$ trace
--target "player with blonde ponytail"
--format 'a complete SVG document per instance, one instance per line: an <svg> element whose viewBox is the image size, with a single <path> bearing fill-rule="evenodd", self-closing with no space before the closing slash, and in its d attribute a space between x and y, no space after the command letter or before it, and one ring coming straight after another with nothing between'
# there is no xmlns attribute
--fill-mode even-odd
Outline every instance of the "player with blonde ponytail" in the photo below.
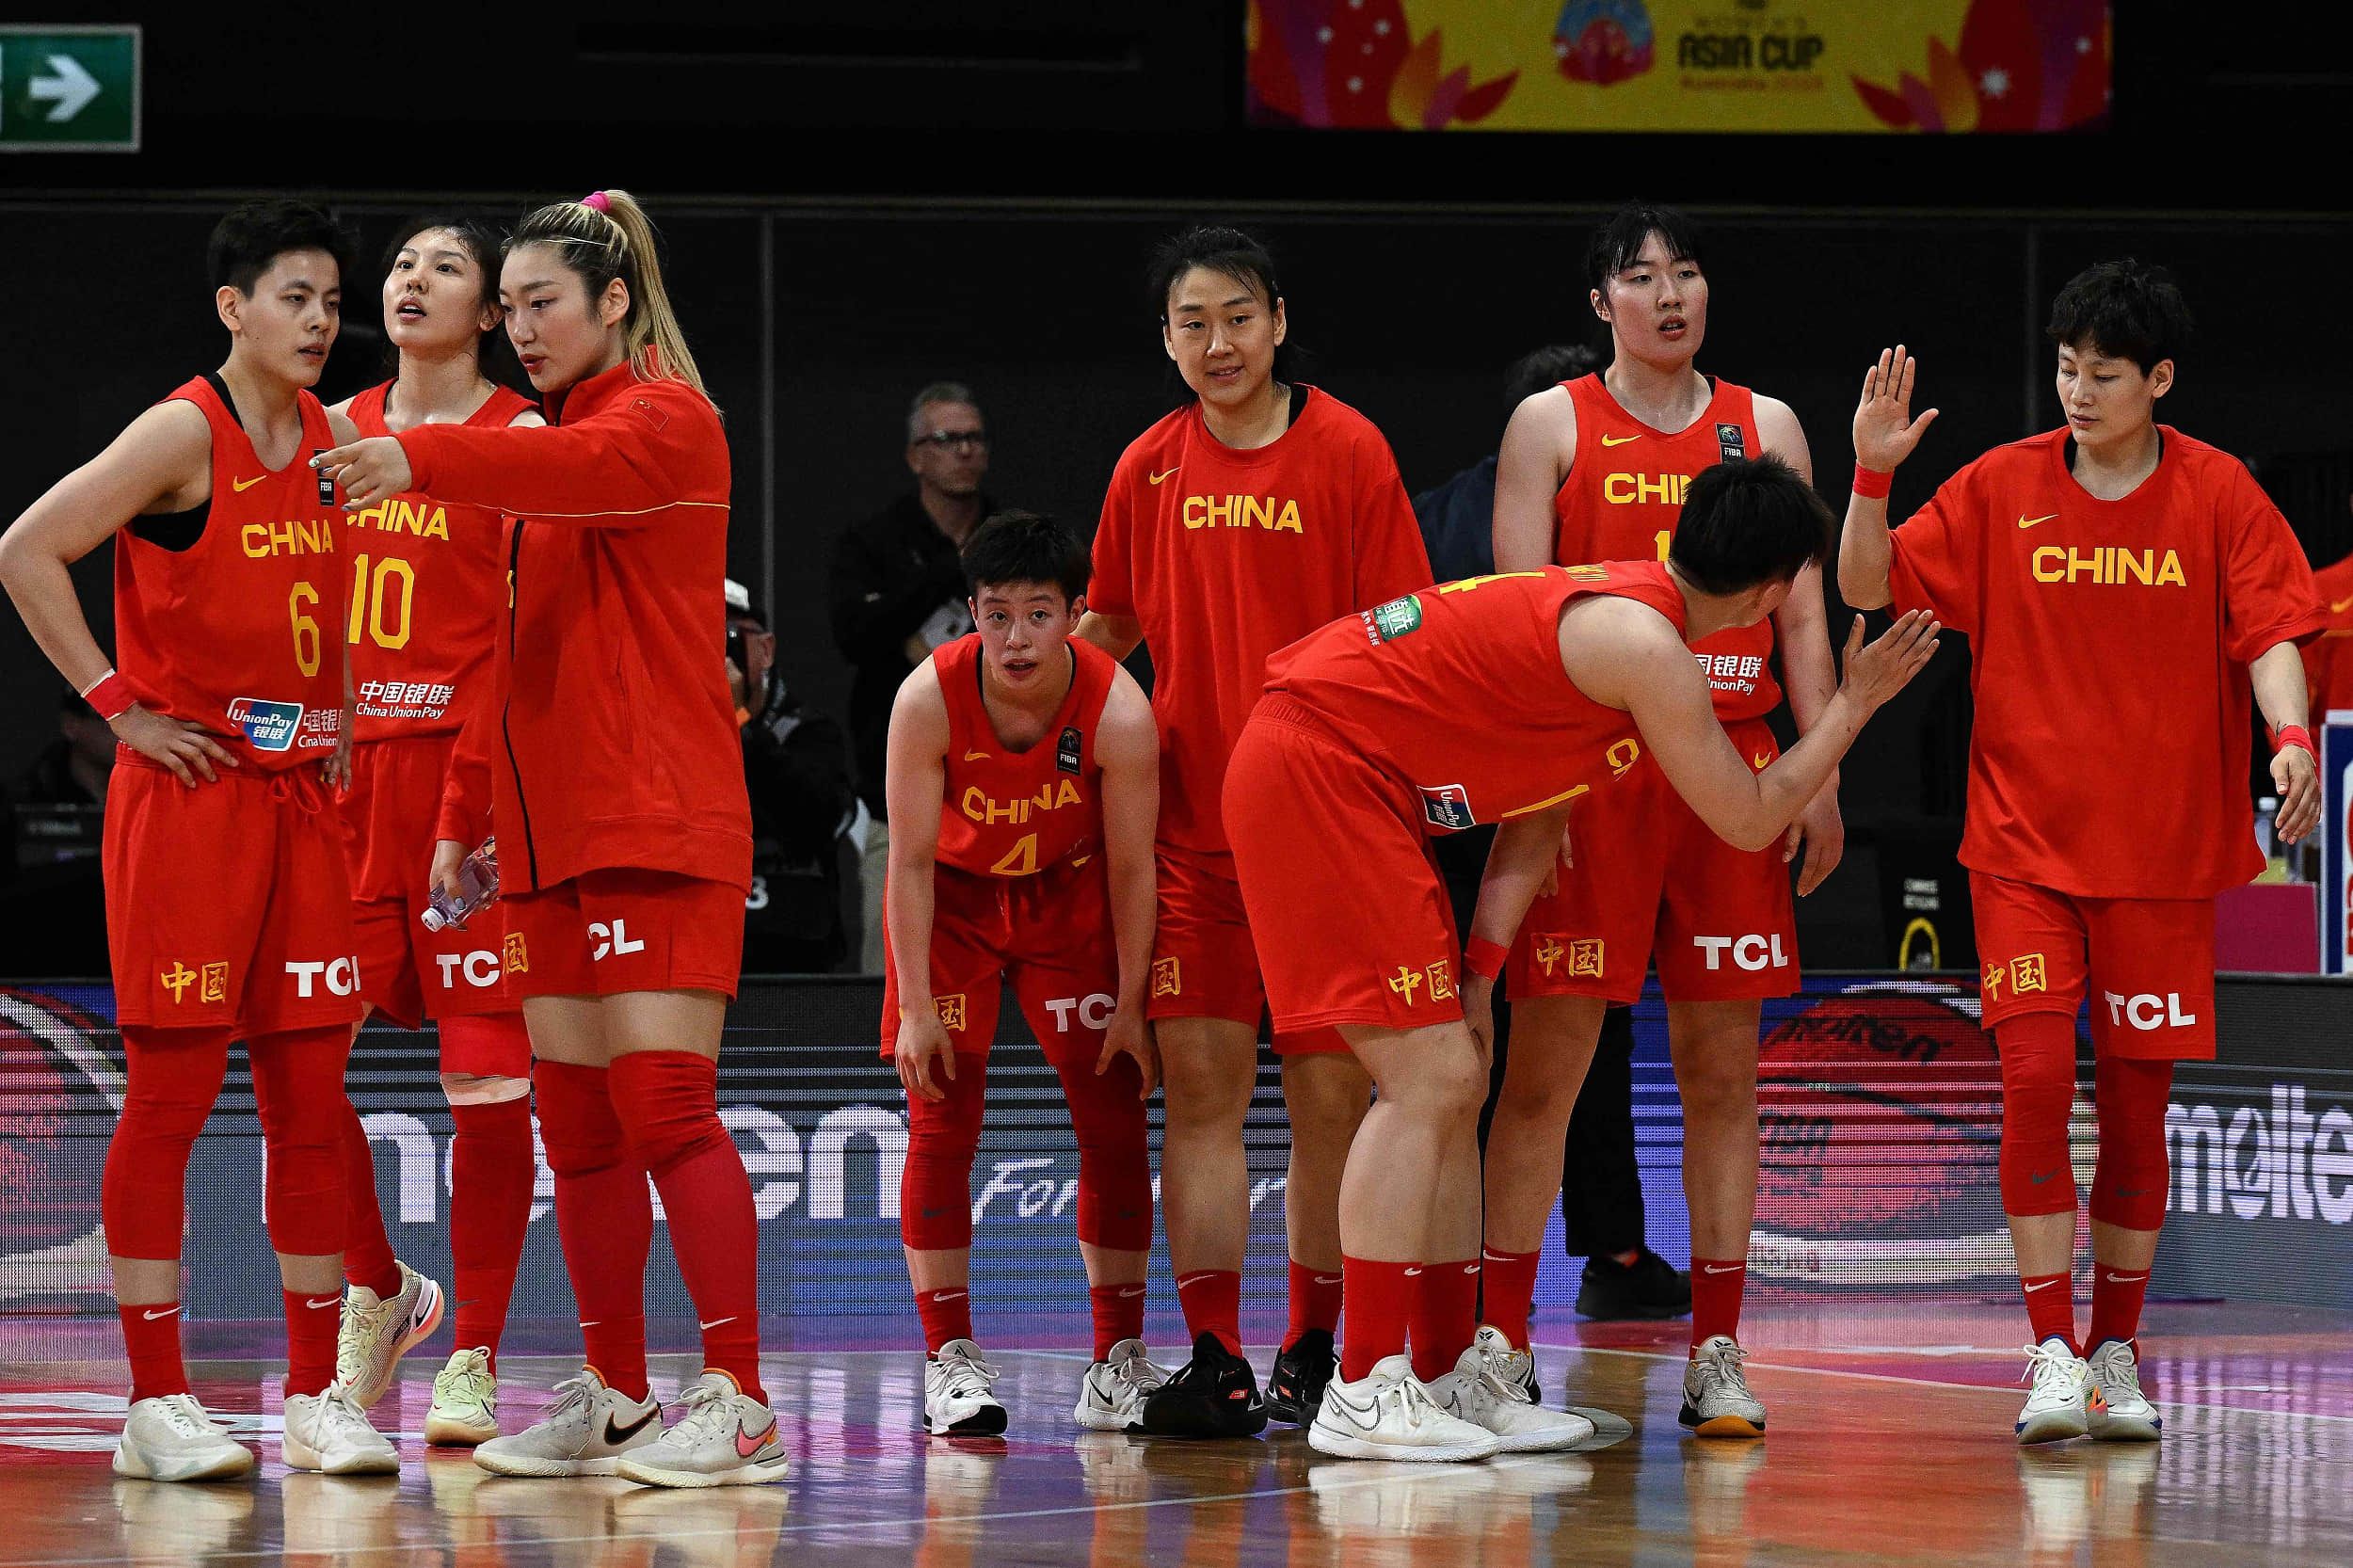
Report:
<svg viewBox="0 0 2353 1568"><path fill-rule="evenodd" d="M511 608L501 623L495 697L468 729L435 853L435 879L451 886L487 790L508 908L505 969L522 1001L535 1057L534 1084L568 1269L581 1311L586 1364L536 1426L476 1449L483 1467L511 1475L616 1474L648 1485L704 1486L772 1481L788 1468L778 1430L759 1381L757 1224L746 1173L716 1110L715 1080L726 1005L736 990L751 853L748 804L720 642L729 487L728 443L664 289L653 227L627 192L601 191L528 214L506 245L499 293L512 344L545 405L546 428L426 426L340 447L318 457L356 508L408 489L495 508L518 519L508 558ZM647 1381L642 1280L652 1231L647 1176L662 1194L676 1255L701 1327L705 1372L681 1393L682 1418L664 1431Z"/></svg>

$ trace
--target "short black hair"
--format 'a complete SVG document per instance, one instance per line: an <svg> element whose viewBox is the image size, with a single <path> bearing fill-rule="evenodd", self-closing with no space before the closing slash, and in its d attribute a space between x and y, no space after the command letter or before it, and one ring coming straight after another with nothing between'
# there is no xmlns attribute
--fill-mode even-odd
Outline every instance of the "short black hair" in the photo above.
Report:
<svg viewBox="0 0 2353 1568"><path fill-rule="evenodd" d="M2089 346L2103 356L2132 360L2145 375L2162 360L2176 359L2188 339L2194 325L2185 298L2169 272L2129 257L2119 261L2098 263L2077 274L2059 291L2052 309L2047 335L2055 344L2078 348Z"/></svg>
<svg viewBox="0 0 2353 1568"><path fill-rule="evenodd" d="M1586 345L1551 344L1537 348L1513 362L1505 371L1505 411L1507 419L1529 397L1562 382L1579 378L1602 367L1600 353Z"/></svg>
<svg viewBox="0 0 2353 1568"><path fill-rule="evenodd" d="M223 216L211 233L207 254L208 272L214 287L230 286L249 298L258 281L280 255L292 251L314 249L326 252L335 260L340 273L347 271L351 248L348 234L327 212L312 203L290 199L271 199L244 203Z"/></svg>
<svg viewBox="0 0 2353 1568"><path fill-rule="evenodd" d="M1199 225L1167 238L1154 249L1150 268L1150 296L1154 316L1166 323L1170 292L1190 270L1200 266L1232 279L1261 294L1270 307L1282 297L1273 256L1265 245L1241 230L1225 226Z"/></svg>
<svg viewBox="0 0 2353 1568"><path fill-rule="evenodd" d="M1690 480L1673 536L1668 559L1685 580L1705 593L1734 594L1769 583L1792 581L1806 566L1823 561L1831 550L1833 523L1829 508L1807 482L1781 458L1769 455L1726 461L1708 467Z"/></svg>
<svg viewBox="0 0 2353 1568"><path fill-rule="evenodd" d="M1586 255L1589 288L1606 294L1608 280L1635 263L1647 237L1655 232L1663 237L1671 261L1685 260L1701 264L1700 234L1689 217L1676 209L1642 202L1629 202L1620 207L1593 230Z"/></svg>
<svg viewBox="0 0 2353 1568"><path fill-rule="evenodd" d="M1011 510L994 514L983 521L963 547L961 557L969 594L976 599L982 587L1019 583L1050 583L1059 586L1067 600L1076 601L1086 590L1092 570L1088 550L1071 532L1050 517L1028 511Z"/></svg>

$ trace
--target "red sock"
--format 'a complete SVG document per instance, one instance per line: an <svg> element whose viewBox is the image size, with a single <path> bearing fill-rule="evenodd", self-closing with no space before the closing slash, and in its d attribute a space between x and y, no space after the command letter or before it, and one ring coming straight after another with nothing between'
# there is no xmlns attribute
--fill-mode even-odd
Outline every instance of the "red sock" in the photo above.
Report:
<svg viewBox="0 0 2353 1568"><path fill-rule="evenodd" d="M1377 1363L1406 1350L1409 1319L1419 1283L1418 1266L1400 1262L1343 1258L1348 1325L1341 1342L1341 1379L1353 1383L1367 1376Z"/></svg>
<svg viewBox="0 0 2353 1568"><path fill-rule="evenodd" d="M1089 1288L1088 1291L1094 1332L1094 1360L1105 1361L1113 1346L1126 1339L1142 1337L1145 1304L1145 1285L1140 1281Z"/></svg>
<svg viewBox="0 0 2353 1568"><path fill-rule="evenodd" d="M541 1059L534 1064L534 1080L542 1135L554 1182L554 1200L562 1250L580 1315L586 1364L614 1390L640 1402L648 1397L642 1283L651 1238L651 1207L645 1171L631 1155L609 1096L606 1070Z"/></svg>
<svg viewBox="0 0 2353 1568"><path fill-rule="evenodd" d="M2021 1284L2036 1344L2054 1337L2063 1340L2073 1353L2082 1353L2073 1333L2073 1308L2071 1272L2063 1272L2045 1275L2022 1277Z"/></svg>
<svg viewBox="0 0 2353 1568"><path fill-rule="evenodd" d="M344 1273L348 1283L374 1291L380 1299L398 1293L403 1278L383 1222L375 1177L371 1147L359 1114L346 1099L342 1117L345 1170Z"/></svg>
<svg viewBox="0 0 2353 1568"><path fill-rule="evenodd" d="M953 1339L972 1339L973 1334L968 1286L916 1292L915 1300L924 1335L927 1353L936 1356L942 1346Z"/></svg>
<svg viewBox="0 0 2353 1568"><path fill-rule="evenodd" d="M453 1104L456 1130L452 1144L450 1236L453 1259L455 1341L456 1349L488 1348L493 1372L529 1220L536 1171L529 1099L520 1098L494 1103Z"/></svg>
<svg viewBox="0 0 2353 1568"><path fill-rule="evenodd" d="M1239 1324L1240 1271L1206 1270L1179 1275L1176 1284L1189 1336L1196 1339L1203 1333L1212 1334L1232 1354L1242 1354Z"/></svg>
<svg viewBox="0 0 2353 1568"><path fill-rule="evenodd" d="M1453 1371L1462 1352L1469 1348L1477 1333L1481 1263L1477 1259L1425 1264L1418 1276L1410 1317L1410 1336L1415 1377L1426 1383Z"/></svg>
<svg viewBox="0 0 2353 1568"><path fill-rule="evenodd" d="M180 1337L181 1304L177 1301L166 1304L119 1304L118 1309L132 1374L131 1401L190 1393L190 1386L184 1368Z"/></svg>
<svg viewBox="0 0 2353 1568"><path fill-rule="evenodd" d="M1333 1335L1338 1326L1343 1300L1343 1275L1339 1270L1323 1271L1305 1265L1294 1258L1288 1262L1289 1320L1283 1344L1287 1348L1295 1344L1305 1334L1314 1330Z"/></svg>
<svg viewBox="0 0 2353 1568"><path fill-rule="evenodd" d="M614 1060L607 1074L616 1112L662 1197L676 1258L701 1326L704 1366L728 1374L746 1396L766 1402L759 1372L758 1229L751 1187L741 1157L717 1112L715 1061L688 1050L626 1052Z"/></svg>
<svg viewBox="0 0 2353 1568"><path fill-rule="evenodd" d="M2128 1342L2136 1338L2151 1270L2130 1271L2095 1262L2089 1330L2084 1342L2087 1349L2095 1349L2111 1340Z"/></svg>
<svg viewBox="0 0 2353 1568"><path fill-rule="evenodd" d="M339 1291L314 1292L286 1290L281 1292L287 1330L288 1369L282 1391L288 1395L315 1395L325 1390L334 1380L342 1299Z"/></svg>
<svg viewBox="0 0 2353 1568"><path fill-rule="evenodd" d="M1694 1257L1690 1271L1692 1304L1690 1347L1694 1350L1710 1337L1724 1336L1737 1339L1746 1272L1745 1259L1706 1259Z"/></svg>
<svg viewBox="0 0 2353 1568"><path fill-rule="evenodd" d="M1482 1248L1483 1293L1480 1315L1482 1321L1503 1331L1516 1350L1529 1349L1529 1320L1541 1256L1539 1252L1507 1253Z"/></svg>

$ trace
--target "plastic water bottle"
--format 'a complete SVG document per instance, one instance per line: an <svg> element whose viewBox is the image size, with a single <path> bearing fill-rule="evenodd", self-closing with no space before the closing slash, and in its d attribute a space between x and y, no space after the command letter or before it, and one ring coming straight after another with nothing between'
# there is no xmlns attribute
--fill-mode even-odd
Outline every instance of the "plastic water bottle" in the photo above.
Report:
<svg viewBox="0 0 2353 1568"><path fill-rule="evenodd" d="M458 871L459 894L455 898L438 885L432 891L420 919L429 932L438 932L451 925L462 927L471 917L498 898L500 882L494 836L465 858Z"/></svg>

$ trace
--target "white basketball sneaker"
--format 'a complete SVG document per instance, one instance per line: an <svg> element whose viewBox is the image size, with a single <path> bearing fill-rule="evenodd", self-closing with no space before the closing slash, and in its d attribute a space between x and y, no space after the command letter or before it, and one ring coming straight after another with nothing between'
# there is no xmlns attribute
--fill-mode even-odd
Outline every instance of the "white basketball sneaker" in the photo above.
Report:
<svg viewBox="0 0 2353 1568"><path fill-rule="evenodd" d="M444 1296L438 1283L403 1264L399 1264L402 1287L390 1297L379 1298L373 1290L356 1285L346 1288L338 1341L337 1380L360 1408L371 1408L385 1395L401 1356L437 1329L444 1313Z"/></svg>
<svg viewBox="0 0 2353 1568"><path fill-rule="evenodd" d="M2025 1350L2029 1361L2022 1381L2030 1381L2030 1393L2014 1427L2019 1444L2043 1443L2083 1436L2089 1427L2091 1404L2103 1397L2091 1381L2089 1366L2070 1349L2065 1341L2055 1336Z"/></svg>
<svg viewBox="0 0 2353 1568"><path fill-rule="evenodd" d="M498 1436L496 1375L490 1370L488 1347L457 1351L434 1379L432 1402L424 1423L424 1436L429 1445L472 1448Z"/></svg>
<svg viewBox="0 0 2353 1568"><path fill-rule="evenodd" d="M1084 1376L1073 1416L1079 1425L1091 1431L1125 1432L1131 1421L1140 1419L1143 1403L1151 1391L1166 1382L1169 1372L1148 1360L1143 1340L1131 1338L1115 1343L1105 1361L1092 1363Z"/></svg>
<svg viewBox="0 0 2353 1568"><path fill-rule="evenodd" d="M553 1391L557 1397L538 1421L519 1433L488 1439L474 1449L474 1463L491 1473L519 1477L545 1478L616 1475L622 1457L657 1440L662 1432L660 1403L649 1396L639 1401L610 1388L592 1369L584 1368L578 1376L559 1382Z"/></svg>
<svg viewBox="0 0 2353 1568"><path fill-rule="evenodd" d="M194 1481L232 1478L252 1472L257 1463L253 1451L227 1437L191 1394L141 1399L130 1406L122 1437L113 1458L113 1473L126 1478L165 1481Z"/></svg>
<svg viewBox="0 0 2353 1568"><path fill-rule="evenodd" d="M1413 1377L1409 1358L1401 1354L1383 1358L1365 1378L1350 1384L1334 1377L1308 1429L1309 1446L1318 1451L1344 1458L1419 1462L1449 1462L1484 1459L1500 1450L1501 1439L1493 1432L1462 1419L1439 1407L1427 1388Z"/></svg>
<svg viewBox="0 0 2353 1568"><path fill-rule="evenodd" d="M392 1445L373 1428L365 1413L337 1384L316 1395L290 1395L284 1400L281 1453L288 1468L338 1476L392 1474L398 1471L398 1456Z"/></svg>
<svg viewBox="0 0 2353 1568"><path fill-rule="evenodd" d="M681 1392L682 1417L653 1442L630 1451L616 1470L621 1478L645 1485L689 1488L749 1485L782 1480L790 1470L777 1420L769 1405L742 1393L732 1376L710 1369Z"/></svg>
<svg viewBox="0 0 2353 1568"><path fill-rule="evenodd" d="M2089 1384L2094 1396L2087 1404L2087 1423L2089 1436L2105 1441L2156 1441L2161 1435L2162 1418L2139 1385L2135 1348L2131 1341L2109 1340L2093 1351L2087 1363Z"/></svg>
<svg viewBox="0 0 2353 1568"><path fill-rule="evenodd" d="M1766 1411L1745 1383L1744 1364L1747 1353L1731 1336L1719 1335L1703 1341L1688 1361L1679 1420L1698 1436L1732 1438L1762 1436L1766 1428Z"/></svg>
<svg viewBox="0 0 2353 1568"><path fill-rule="evenodd" d="M959 1338L949 1341L924 1364L924 1428L930 1434L966 1436L1001 1434L1006 1429L1007 1412L991 1391L999 1371L982 1359L982 1352L972 1341Z"/></svg>
<svg viewBox="0 0 2353 1568"><path fill-rule="evenodd" d="M1492 1326L1481 1326L1471 1346L1463 1351L1454 1369L1427 1384L1432 1400L1449 1414L1497 1435L1503 1452L1556 1451L1571 1448L1593 1436L1595 1427L1580 1416L1542 1407L1530 1401L1519 1374L1529 1356L1513 1349L1503 1332Z"/></svg>

